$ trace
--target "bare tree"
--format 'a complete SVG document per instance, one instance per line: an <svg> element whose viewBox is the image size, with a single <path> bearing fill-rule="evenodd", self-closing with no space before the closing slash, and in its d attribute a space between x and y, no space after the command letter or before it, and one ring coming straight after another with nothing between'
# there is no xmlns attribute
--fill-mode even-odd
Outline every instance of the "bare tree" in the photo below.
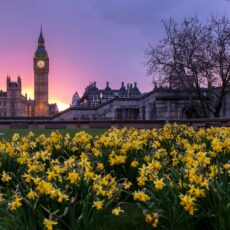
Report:
<svg viewBox="0 0 230 230"><path fill-rule="evenodd" d="M153 80L162 86L169 86L171 80L173 76L177 76L182 86L192 90L196 93L201 105L204 117L208 117L210 113L217 118L220 114L226 90L230 85L230 20L225 17L217 18L212 16L206 23L202 23L196 16L191 18L185 18L183 22L179 24L172 20L167 21L163 23L165 29L166 35L164 39L160 41L158 45L149 47L146 52L148 73L153 76Z"/></svg>

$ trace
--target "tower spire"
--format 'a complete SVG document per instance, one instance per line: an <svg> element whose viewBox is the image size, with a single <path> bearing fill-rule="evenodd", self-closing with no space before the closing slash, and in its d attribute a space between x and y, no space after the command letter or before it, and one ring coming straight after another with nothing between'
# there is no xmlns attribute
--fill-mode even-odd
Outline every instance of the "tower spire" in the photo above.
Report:
<svg viewBox="0 0 230 230"><path fill-rule="evenodd" d="M40 46L44 46L45 41L44 40L42 28L42 27L41 25L40 36L39 34L38 45Z"/></svg>

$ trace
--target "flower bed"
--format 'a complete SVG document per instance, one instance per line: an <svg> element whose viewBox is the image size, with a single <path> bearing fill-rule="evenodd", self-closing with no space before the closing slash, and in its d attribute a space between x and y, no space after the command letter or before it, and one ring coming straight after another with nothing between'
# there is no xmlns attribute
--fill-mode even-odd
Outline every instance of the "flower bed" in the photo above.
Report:
<svg viewBox="0 0 230 230"><path fill-rule="evenodd" d="M230 170L230 128L212 128L196 132L187 126L180 126L176 125L167 125L161 130L112 129L99 136L93 136L83 131L76 133L72 139L68 134L64 135L58 132L54 132L49 136L42 135L36 136L31 132L26 136L14 135L11 141L1 141L0 149L0 229L92 229L200 229L227 229L230 225L229 217L230 213L230 202L229 198L230 190L229 182Z"/></svg>

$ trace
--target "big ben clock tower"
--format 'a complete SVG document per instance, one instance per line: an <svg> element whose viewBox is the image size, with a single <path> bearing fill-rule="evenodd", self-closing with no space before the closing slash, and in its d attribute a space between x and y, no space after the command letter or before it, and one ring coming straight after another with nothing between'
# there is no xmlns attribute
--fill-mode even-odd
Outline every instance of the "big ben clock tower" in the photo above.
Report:
<svg viewBox="0 0 230 230"><path fill-rule="evenodd" d="M45 43L42 32L42 28L40 34L38 41L38 46L34 56L34 64L33 62L34 68L34 90L35 110L35 116L49 116L48 92L48 83L49 63L49 58L47 52L45 48Z"/></svg>

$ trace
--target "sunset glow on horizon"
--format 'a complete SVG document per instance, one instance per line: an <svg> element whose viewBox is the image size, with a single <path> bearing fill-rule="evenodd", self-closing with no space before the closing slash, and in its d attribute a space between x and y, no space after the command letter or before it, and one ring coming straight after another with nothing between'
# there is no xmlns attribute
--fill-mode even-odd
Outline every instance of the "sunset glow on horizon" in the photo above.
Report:
<svg viewBox="0 0 230 230"><path fill-rule="evenodd" d="M21 0L16 1L10 0L0 2L0 26L1 30L0 45L0 90L6 90L6 78L8 74L14 82L19 74L22 80L22 93L32 99L34 98L34 84L33 59L42 23L46 49L48 53L50 62L49 81L49 102L58 104L60 110L68 108L71 103L73 94L77 91L81 97L90 82L96 81L99 88L105 88L106 81L110 81L110 88L119 89L122 81L126 84L136 82L141 92L147 92L153 89L151 77L147 77L144 55L144 50L151 44L155 44L162 38L164 33L162 21L171 17L176 20L180 20L186 16L196 15L206 19L210 14L221 15L227 14L230 9L230 2L225 0L218 1L214 0L190 0L186 1L180 0L171 1L129 0L123 1L103 0L99 1L95 0L69 0L65 1L57 0Z"/></svg>
<svg viewBox="0 0 230 230"><path fill-rule="evenodd" d="M68 108L69 108L69 107L71 103L71 101L69 104L64 102L65 101L61 101L60 98L50 98L49 101L49 103L56 103L58 106L59 111L62 111ZM22 93L24 96L27 95L27 98L34 99L34 89L32 88L23 88Z"/></svg>

